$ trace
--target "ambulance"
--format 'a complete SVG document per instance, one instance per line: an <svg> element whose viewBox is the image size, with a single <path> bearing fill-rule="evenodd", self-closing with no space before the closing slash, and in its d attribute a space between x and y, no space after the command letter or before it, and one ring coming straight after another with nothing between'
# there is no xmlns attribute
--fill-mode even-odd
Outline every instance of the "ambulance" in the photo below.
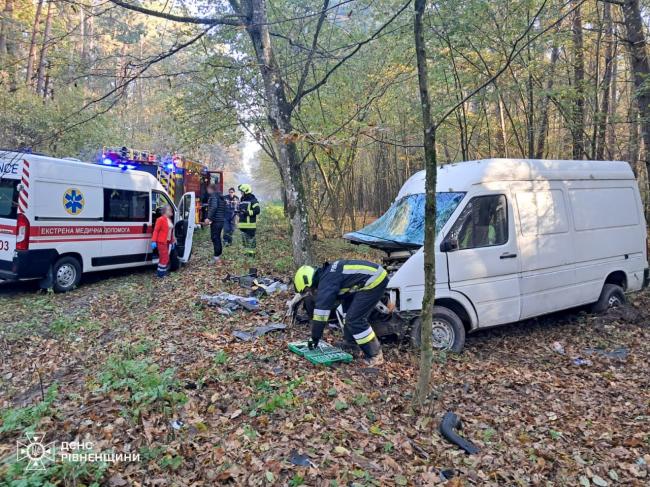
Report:
<svg viewBox="0 0 650 487"><path fill-rule="evenodd" d="M40 279L43 287L52 288L57 292L65 292L77 287L83 273L157 264L158 259L151 249L150 243L154 225L165 205L173 207L178 258L172 261L172 269L189 261L195 224L196 200L194 192L184 193L177 207L154 175L124 167L112 167L27 153L2 151L0 155L0 280Z"/></svg>

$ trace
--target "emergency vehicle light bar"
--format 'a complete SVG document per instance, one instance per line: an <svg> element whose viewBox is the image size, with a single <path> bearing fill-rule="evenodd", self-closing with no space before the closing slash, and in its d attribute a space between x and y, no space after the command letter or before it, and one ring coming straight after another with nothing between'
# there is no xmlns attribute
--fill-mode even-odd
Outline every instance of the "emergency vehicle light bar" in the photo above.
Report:
<svg viewBox="0 0 650 487"><path fill-rule="evenodd" d="M109 165L117 163L124 163L128 162L137 163L154 164L158 162L157 156L149 151L137 150L123 146L124 147L102 147L102 163Z"/></svg>

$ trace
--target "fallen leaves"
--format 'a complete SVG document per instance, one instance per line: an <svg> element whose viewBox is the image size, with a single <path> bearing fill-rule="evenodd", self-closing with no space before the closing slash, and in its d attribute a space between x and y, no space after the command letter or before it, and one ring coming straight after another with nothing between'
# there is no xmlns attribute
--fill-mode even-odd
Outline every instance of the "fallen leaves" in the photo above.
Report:
<svg viewBox="0 0 650 487"><path fill-rule="evenodd" d="M38 370L46 385L57 380L62 393L54 416L43 418L40 424L50 435L67 440L88 435L117 451L148 453L139 464L112 464L104 482L116 487L144 482L146 486L279 485L328 485L331 479L342 485L510 485L642 485L648 481L648 378L650 374L650 294L639 294L635 313L594 317L574 312L478 333L468 338L466 353L458 357L449 356L434 367L431 401L424 412L412 411L410 399L417 370L417 355L391 342L384 346L387 362L379 375L363 375L354 364L326 369L313 366L286 350L286 342L307 336L306 327L297 327L244 344L231 339L232 329L252 328L281 317L287 295L278 294L260 301L266 317L244 311L228 318L194 304L199 293L240 292L236 285L221 283L200 240L191 265L168 280L154 282L148 272L122 275L85 286L68 295L37 296L27 293L11 298L13 312L48 322L64 308L101 322L106 329L74 331L74 336L53 339L34 328L27 339L11 340L0 365L1 404L4 409L39 401ZM119 352L149 359L161 369L173 368L188 402L171 412L152 409L133 421L120 401L129 391L101 392L99 376L108 356ZM463 434L481 447L480 454L469 457L440 438L436 428L446 410L456 410L464 422ZM575 367L570 359L587 348L612 349L623 346L631 350L625 360L615 360L601 354L590 355L591 366ZM15 435L0 437L0 458L14 455ZM306 456L316 466L299 466L289 462L293 449ZM280 259L271 252L258 267L262 273ZM285 238L280 227L276 240Z"/></svg>

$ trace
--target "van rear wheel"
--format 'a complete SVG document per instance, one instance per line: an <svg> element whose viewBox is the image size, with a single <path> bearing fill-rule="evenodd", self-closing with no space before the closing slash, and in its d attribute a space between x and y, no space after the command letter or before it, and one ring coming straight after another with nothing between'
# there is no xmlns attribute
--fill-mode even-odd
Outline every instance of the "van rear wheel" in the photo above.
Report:
<svg viewBox="0 0 650 487"><path fill-rule="evenodd" d="M623 287L613 284L604 284L599 300L591 306L591 313L602 313L611 308L622 306L626 301Z"/></svg>
<svg viewBox="0 0 650 487"><path fill-rule="evenodd" d="M77 259L73 257L67 256L57 260L52 269L53 290L58 293L67 292L77 287L80 281L82 272L81 265Z"/></svg>
<svg viewBox="0 0 650 487"><path fill-rule="evenodd" d="M449 309L441 306L434 306L433 311L432 336L432 349L442 351L451 351L456 353L460 353L464 347L465 339L465 329L463 323L456 313ZM419 349L421 346L421 329L422 327L421 318L417 317L412 324L410 338L412 347Z"/></svg>

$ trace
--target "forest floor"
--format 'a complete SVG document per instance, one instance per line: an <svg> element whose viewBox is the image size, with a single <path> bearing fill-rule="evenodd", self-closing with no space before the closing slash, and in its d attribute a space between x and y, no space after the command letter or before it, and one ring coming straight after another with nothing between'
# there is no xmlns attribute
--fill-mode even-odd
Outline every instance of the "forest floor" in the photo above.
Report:
<svg viewBox="0 0 650 487"><path fill-rule="evenodd" d="M308 327L298 326L248 342L236 341L231 332L282 320L289 292L261 299L264 315L242 311L229 318L198 304L200 294L224 291L243 294L239 285L221 281L227 271L237 275L246 269L236 246L226 250L227 266L218 269L211 265L209 243L204 232L198 238L190 265L162 281L155 278L151 269L90 276L76 291L63 295L38 292L35 284L0 284L0 485L111 485L189 486L232 485L468 485L649 485L650 474L650 292L630 296L631 305L599 317L573 311L470 335L463 355L437 355L434 367L431 399L424 412L413 412L411 401L417 370L417 355L404 345L385 343L386 365L374 374L355 363L328 368L316 367L287 350L287 342L308 337ZM288 278L291 267L287 228L277 212L269 211L259 232L259 272ZM16 459L16 441L29 442L26 431L45 432L45 443L57 442L56 460L39 470L26 470L27 460ZM480 447L480 454L468 456L442 438L436 429L445 411L454 411L463 418L463 434ZM83 449L67 451L140 455L138 462L62 462L63 442L84 442ZM320 259L359 255L360 249L334 240L317 243ZM630 353L622 359L586 353L586 348L625 349ZM589 360L586 365L575 365L578 356ZM309 466L293 465L296 455Z"/></svg>

